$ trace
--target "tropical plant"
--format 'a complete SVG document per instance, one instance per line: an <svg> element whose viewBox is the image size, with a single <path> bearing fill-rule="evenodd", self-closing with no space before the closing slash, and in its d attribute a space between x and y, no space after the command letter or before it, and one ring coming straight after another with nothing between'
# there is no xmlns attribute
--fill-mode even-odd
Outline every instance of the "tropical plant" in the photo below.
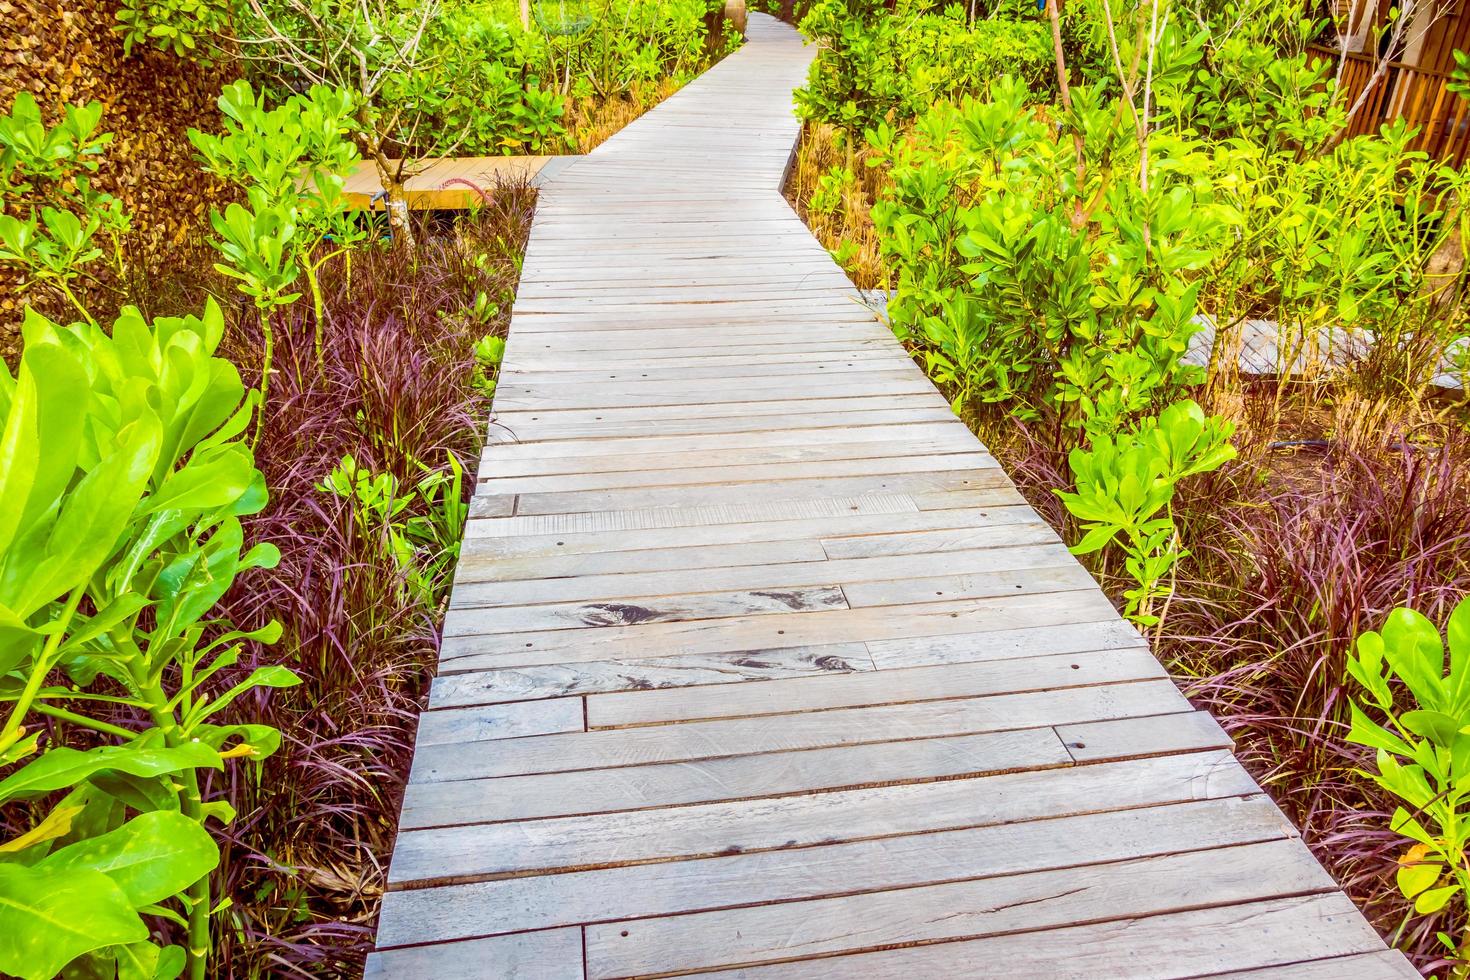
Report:
<svg viewBox="0 0 1470 980"><path fill-rule="evenodd" d="M101 103L94 101L85 106L66 105L61 121L48 128L33 96L26 90L17 94L9 114L0 114L0 231L0 262L18 266L28 282L44 283L58 291L83 317L91 317L73 286L86 272L84 267L105 254L99 242L105 235L110 241L114 267L122 266L122 238L130 226L130 217L116 198L95 188L90 180L112 135L98 132L102 113Z"/></svg>
<svg viewBox="0 0 1470 980"><path fill-rule="evenodd" d="M211 211L211 224L218 237L212 242L225 261L215 268L233 279L256 306L264 338L261 392L263 404L268 396L274 346L271 312L296 300L300 294L287 291L303 271L312 296L317 356L321 356L324 309L318 273L324 264L367 237L345 207L344 176L358 161L357 151L347 136L353 129L351 93L316 85L305 95L293 95L273 109L266 109L266 98L242 79L226 87L217 102L224 117L224 132L217 135L190 129L188 135L206 169L246 191L246 204L232 203L223 211Z"/></svg>
<svg viewBox="0 0 1470 980"><path fill-rule="evenodd" d="M415 485L405 486L389 472L373 474L347 454L316 489L350 500L360 531L381 541L382 554L403 577L404 587L412 598L429 606L457 560L460 537L467 511L463 498L463 468L451 452L444 471L421 465L423 475Z"/></svg>
<svg viewBox="0 0 1470 980"><path fill-rule="evenodd" d="M124 36L124 52L129 55L136 45L146 45L170 52L179 57L189 57L204 61L211 60L221 38L228 30L231 11L228 0L123 0L116 14L117 28Z"/></svg>
<svg viewBox="0 0 1470 980"><path fill-rule="evenodd" d="M90 322L61 327L32 312L25 325L25 347L16 377L0 369L0 417L4 418L0 486L0 702L10 705L0 732L0 767L26 763L0 781L0 805L28 805L42 817L0 850L0 972L40 980L66 969L76 974L205 978L213 913L209 873L220 861L208 826L228 824L235 814L226 803L206 800L199 770L222 769L228 759L262 760L280 745L276 730L253 723L221 723L217 715L253 689L294 685L297 677L283 667L265 666L241 678L234 668L245 642L272 642L281 630L275 624L243 633L211 613L239 571L273 565L278 553L267 544L245 551L241 517L258 511L267 500L264 483L240 437L254 406L232 364L213 355L225 329L220 309L211 302L201 317L145 319L129 308L107 331ZM143 916L176 922L185 928L184 945L155 945ZM40 721L53 724L53 740L43 751Z"/></svg>
<svg viewBox="0 0 1470 980"><path fill-rule="evenodd" d="M498 370L504 355L506 345L504 339L495 336L487 335L475 344L474 352L476 365L474 383L488 399L493 397L496 387ZM481 292L477 297L477 306L479 298L485 296Z"/></svg>
<svg viewBox="0 0 1470 980"><path fill-rule="evenodd" d="M1220 418L1207 417L1195 401L1183 401L1167 407L1156 419L1148 419L1134 432L1094 435L1088 448L1074 448L1068 456L1076 492L1056 490L1070 514L1080 522L1084 537L1070 549L1077 555L1096 553L1116 543L1124 555L1124 569L1136 584L1124 592L1127 616L1141 626L1158 626L1163 615L1157 604L1172 595L1173 587L1164 585L1189 552L1181 545L1173 505L1177 484L1189 477L1215 470L1237 455L1228 441L1234 426Z"/></svg>
<svg viewBox="0 0 1470 980"><path fill-rule="evenodd" d="M1364 700L1353 699L1350 741L1375 749L1374 766L1363 774L1402 803L1392 815L1391 828L1412 842L1401 858L1395 883L1419 914L1435 913L1458 900L1458 935L1439 932L1439 940L1453 956L1465 959L1464 905L1470 890L1470 762L1470 599L1457 604L1446 625L1448 651L1438 628L1422 614L1405 607L1390 612L1381 632L1364 631L1345 667L1362 691ZM1463 977L1470 967L1458 966L1454 975Z"/></svg>
<svg viewBox="0 0 1470 980"><path fill-rule="evenodd" d="M892 192L872 210L886 253L897 272L897 289L888 313L896 333L915 347L934 376L951 388L957 411L978 403L999 403L1029 419L1056 412L1072 427L1093 435L1114 433L1157 410L1204 375L1181 359L1194 333L1199 286L1189 275L1209 263L1222 238L1227 214L1199 197L1187 175L1207 160L1190 142L1155 133L1149 144L1161 176L1144 185L1131 177L1140 163L1119 109L1094 90L1078 86L1054 125L1029 111L1030 90L1008 77L992 85L992 101L939 107L918 121L912 139L899 139L892 127L876 127L868 132L869 142L892 163Z"/></svg>
<svg viewBox="0 0 1470 980"><path fill-rule="evenodd" d="M1005 18L970 20L962 5L938 3L933 0L900 0L895 4L872 0L817 0L801 22L803 33L823 45L804 87L797 92L798 109L806 119L834 123L856 134L884 119L901 122L920 115L935 103L983 93L991 81L1009 73L1042 90L1049 84L1050 38L1045 25L1034 17L1024 20Z"/></svg>

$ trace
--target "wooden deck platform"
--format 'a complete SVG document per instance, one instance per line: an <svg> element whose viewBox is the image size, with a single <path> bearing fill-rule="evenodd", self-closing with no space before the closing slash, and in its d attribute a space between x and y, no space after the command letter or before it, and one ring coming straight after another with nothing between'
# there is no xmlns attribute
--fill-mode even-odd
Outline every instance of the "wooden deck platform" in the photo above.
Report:
<svg viewBox="0 0 1470 980"><path fill-rule="evenodd" d="M482 191L490 191L503 180L523 180L540 185L579 158L574 156L491 156L423 159L413 163L414 174L405 183L406 200L410 208L417 210L466 210L483 200ZM344 190L349 208L383 210L382 185L375 164L369 160L362 160L346 181Z"/></svg>
<svg viewBox="0 0 1470 980"><path fill-rule="evenodd" d="M884 328L855 302L855 291L778 191L798 131L790 100L811 56L790 29L753 14L748 45L550 182L537 211L482 469L429 708L423 716L370 978L597 978L695 973L754 978L1120 977L1407 978L1417 974L1372 931L1234 757L1217 724L1186 703L1149 651Z"/></svg>

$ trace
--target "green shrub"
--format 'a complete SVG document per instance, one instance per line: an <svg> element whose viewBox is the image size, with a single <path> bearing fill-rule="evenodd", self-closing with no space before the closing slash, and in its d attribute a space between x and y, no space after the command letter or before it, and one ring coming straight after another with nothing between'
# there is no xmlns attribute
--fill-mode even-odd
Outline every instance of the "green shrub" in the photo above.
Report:
<svg viewBox="0 0 1470 980"><path fill-rule="evenodd" d="M824 46L812 66L806 86L797 93L797 106L804 117L840 125L857 132L885 118L902 121L918 116L935 103L983 93L991 81L1007 73L1043 90L1053 75L1049 28L1042 21L1001 19L969 21L964 4L936 3L932 0L900 0L892 11L878 0L818 0L801 24L804 33Z"/></svg>
<svg viewBox="0 0 1470 980"><path fill-rule="evenodd" d="M565 119L569 98L607 98L627 92L632 85L665 77L688 78L705 66L709 49L704 20L713 0L591 0L589 23L577 34L549 36L535 19L529 31L521 27L514 2L484 0L453 7L432 22L425 37L421 70L388 79L383 104L409 121L398 136L413 150L428 155L483 155L562 152L566 145Z"/></svg>
<svg viewBox="0 0 1470 980"><path fill-rule="evenodd" d="M1410 842L1397 875L1398 888L1419 914L1432 914L1457 901L1463 931L1463 909L1470 886L1470 805L1470 771L1470 601L1461 601L1447 620L1448 656L1438 628L1423 615L1404 607L1390 613L1381 632L1367 631L1360 636L1345 668L1366 696L1352 701L1352 726L1348 740L1375 750L1374 767L1363 774L1400 802L1389 825ZM1450 955L1463 958L1467 940L1461 936L1438 935Z"/></svg>
<svg viewBox="0 0 1470 980"><path fill-rule="evenodd" d="M274 109L267 109L265 93L257 93L243 79L225 87L218 101L224 120L221 135L190 129L188 136L206 170L246 191L246 204L234 203L210 216L217 238L212 242L224 260L215 269L232 278L257 307L264 337L261 398L268 396L274 338L270 315L274 309L292 304L301 294L286 292L304 271L313 300L315 350L320 361L324 311L318 273L323 264L366 237L346 208L343 177L357 165L359 153L349 137L355 129L352 93L318 84L305 95L292 95Z"/></svg>
<svg viewBox="0 0 1470 980"><path fill-rule="evenodd" d="M91 317L73 287L86 272L85 266L105 255L101 242L108 241L113 268L122 266L122 240L132 222L118 199L92 187L91 178L112 135L98 132L103 109L96 100L85 106L66 106L61 122L48 128L31 93L23 91L16 96L9 114L0 114L0 262L18 267L26 284L42 283L58 291L82 316Z"/></svg>
<svg viewBox="0 0 1470 980"><path fill-rule="evenodd" d="M1153 147L1161 174L1144 190L1136 179L1137 153L1116 108L1085 87L1074 90L1074 110L1052 121L1032 111L1030 91L1011 78L993 85L993 101L938 107L918 122L912 139L899 139L889 126L870 130L869 140L892 164L892 193L872 209L898 283L888 311L894 331L921 354L932 374L952 391L957 412L994 403L1025 419L1057 414L1073 428L1109 435L1162 408L1202 375L1179 361L1194 333L1198 287L1189 274L1209 263L1223 240L1223 215L1196 191L1188 174L1205 160L1190 143L1157 135ZM1080 146L1085 184L1078 187Z"/></svg>
<svg viewBox="0 0 1470 980"><path fill-rule="evenodd" d="M204 800L197 770L224 768L226 759L264 759L280 745L279 733L262 725L218 725L211 718L252 689L298 683L284 667L263 666L242 677L236 669L245 641L274 642L278 625L244 634L209 613L242 569L273 566L279 555L265 544L245 552L240 517L258 511L266 502L264 482L241 439L254 406L232 364L213 355L225 329L222 314L211 302L202 318L161 318L150 324L129 309L106 331L90 323L61 327L31 313L17 377L0 367L0 417L9 464L0 472L0 701L10 704L0 735L0 769L31 759L0 781L0 804L51 803L32 829L0 846L0 971L30 980L49 978L70 964L75 975L205 977L209 952L210 874L221 858L205 824L233 819L229 806ZM82 750L55 743L38 755L40 735L30 716L54 718L62 731L91 732L93 747ZM162 916L187 924L187 946L157 947L142 916Z"/></svg>

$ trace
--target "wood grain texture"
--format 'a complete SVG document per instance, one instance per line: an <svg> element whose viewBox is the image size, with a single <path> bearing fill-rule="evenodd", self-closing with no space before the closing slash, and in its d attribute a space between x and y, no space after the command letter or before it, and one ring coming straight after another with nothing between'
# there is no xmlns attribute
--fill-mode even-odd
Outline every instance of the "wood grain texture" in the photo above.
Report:
<svg viewBox="0 0 1470 980"><path fill-rule="evenodd" d="M1234 760L1228 735L1183 697L1156 658L873 314L779 193L799 130L790 102L812 55L790 28L754 13L745 46L542 186L428 707L422 716L369 977L558 977L684 974L814 977L1402 977L1406 968L1342 896L1253 778Z"/></svg>

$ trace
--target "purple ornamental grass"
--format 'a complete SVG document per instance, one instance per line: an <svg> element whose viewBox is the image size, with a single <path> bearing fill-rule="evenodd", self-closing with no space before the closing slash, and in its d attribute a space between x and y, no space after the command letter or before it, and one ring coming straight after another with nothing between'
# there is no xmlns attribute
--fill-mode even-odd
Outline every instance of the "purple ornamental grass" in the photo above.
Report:
<svg viewBox="0 0 1470 980"><path fill-rule="evenodd" d="M523 187L494 195L484 209L449 228L425 229L417 251L369 247L329 263L322 276L326 312L322 361L314 353L312 307L306 299L277 315L275 367L257 459L272 493L268 509L247 521L247 537L279 546L280 566L243 575L224 601L224 613L244 627L280 619L286 634L268 656L295 668L304 681L296 688L258 693L234 706L228 721L262 721L278 727L284 735L281 751L267 762L259 778L243 767L212 788L241 814L227 831L224 891L235 901L216 927L218 976L356 976L371 942L421 701L436 663L446 579L429 604L412 598L372 528L364 529L349 500L316 490L316 485L349 453L373 473L388 472L411 486L453 454L473 475L488 408L474 381L474 343L487 334L504 334L535 194ZM242 309L228 343L248 380L261 342L252 315ZM481 290L504 311L487 323L470 312ZM246 651L238 670L252 670L257 651Z"/></svg>
<svg viewBox="0 0 1470 980"><path fill-rule="evenodd" d="M1318 454L1292 457L1269 453L1270 429L1248 424L1240 436L1242 459L1222 470L1185 483L1176 500L1176 519L1192 556L1184 563L1156 650L1194 705L1210 711L1235 740L1241 761L1298 826L1311 849L1382 932L1426 972L1446 967L1445 952L1434 933L1449 926L1453 911L1416 916L1395 887L1395 871L1408 842L1388 828L1396 802L1355 770L1372 766L1372 751L1348 743L1350 682L1344 660L1360 632L1380 628L1389 610L1407 604L1442 624L1456 601L1470 592L1470 435L1451 433L1440 445L1397 445L1365 452L1325 438ZM1023 493L1048 521L1068 535L1069 519L1050 488L1070 484L1065 454L1052 444L1049 426L1007 423L995 448ZM1101 580L1116 603L1130 583L1115 572ZM1270 392L1249 394L1245 411L1268 415Z"/></svg>
<svg viewBox="0 0 1470 980"><path fill-rule="evenodd" d="M1344 670L1345 657L1360 632L1380 628L1389 610L1408 604L1441 624L1456 601L1470 591L1470 440L1456 434L1440 447L1396 447L1374 454L1331 448L1312 477L1235 480L1233 497L1222 497L1216 488L1199 488L1184 508L1193 556L1190 581L1180 583L1159 653L1169 660L1184 691L1197 706L1210 710L1236 741L1238 756L1298 825L1313 851L1391 941L1408 920L1400 944L1423 970L1444 965L1434 932L1445 927L1449 915L1411 916L1395 885L1396 862L1408 843L1388 828L1395 801L1353 770L1372 764L1372 752L1346 742L1352 684ZM1230 507L1218 508L1219 499L1236 499Z"/></svg>

